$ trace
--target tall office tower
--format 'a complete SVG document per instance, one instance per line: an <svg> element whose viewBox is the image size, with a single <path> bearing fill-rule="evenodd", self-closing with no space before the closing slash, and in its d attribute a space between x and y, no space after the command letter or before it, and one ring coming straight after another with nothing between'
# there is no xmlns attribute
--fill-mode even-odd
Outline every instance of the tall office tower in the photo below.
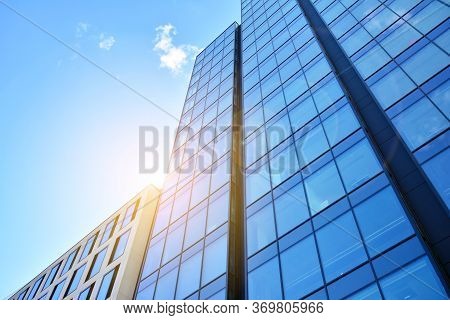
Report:
<svg viewBox="0 0 450 320"><path fill-rule="evenodd" d="M149 234L160 191L151 185L142 191L69 250L27 284L9 298L16 300L79 300L132 299L138 278Z"/></svg>
<svg viewBox="0 0 450 320"><path fill-rule="evenodd" d="M450 266L450 186L448 46L448 7L443 1L361 0L243 0L242 5L242 26L234 24L202 52L196 60L171 160L171 170L162 193L136 295L139 299L448 299Z"/></svg>

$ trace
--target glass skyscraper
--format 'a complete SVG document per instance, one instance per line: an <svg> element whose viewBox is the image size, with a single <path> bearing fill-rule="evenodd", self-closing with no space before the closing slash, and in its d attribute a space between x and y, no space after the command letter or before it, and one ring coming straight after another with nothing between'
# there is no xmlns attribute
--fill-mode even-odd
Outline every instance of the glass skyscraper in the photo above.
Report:
<svg viewBox="0 0 450 320"><path fill-rule="evenodd" d="M448 1L442 0L243 0L242 5L242 25L233 24L197 57L179 126L167 178L161 195L136 293L136 299L448 299L450 267L450 180L449 119L450 115Z"/></svg>

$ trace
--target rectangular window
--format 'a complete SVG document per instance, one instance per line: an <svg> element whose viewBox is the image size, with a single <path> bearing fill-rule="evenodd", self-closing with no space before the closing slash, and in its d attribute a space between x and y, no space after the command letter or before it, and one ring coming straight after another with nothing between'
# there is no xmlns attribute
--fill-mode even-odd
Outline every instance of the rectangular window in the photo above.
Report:
<svg viewBox="0 0 450 320"><path fill-rule="evenodd" d="M90 268L87 276L86 279L89 279L96 275L101 269L103 262L105 259L108 247L95 255Z"/></svg>
<svg viewBox="0 0 450 320"><path fill-rule="evenodd" d="M43 289L44 290L50 286L53 282L59 269L61 265L61 262L60 262L52 268L44 284Z"/></svg>
<svg viewBox="0 0 450 320"><path fill-rule="evenodd" d="M160 273L154 298L156 300L170 300L174 299L175 291L176 287L178 268L177 264L174 268L164 274ZM171 266L171 264L168 265Z"/></svg>
<svg viewBox="0 0 450 320"><path fill-rule="evenodd" d="M296 244L286 250L280 255L285 297L285 299L300 299L312 291L322 286L323 283L320 264L314 239L315 238L311 235Z"/></svg>
<svg viewBox="0 0 450 320"><path fill-rule="evenodd" d="M223 236L211 243L207 245L204 251L204 256L202 272L202 285L204 285L215 279L221 275L226 272L227 264L227 234L224 234Z"/></svg>
<svg viewBox="0 0 450 320"><path fill-rule="evenodd" d="M58 284L57 284L53 290L53 291L50 297L50 300L59 300L65 283L66 279L65 279Z"/></svg>
<svg viewBox="0 0 450 320"><path fill-rule="evenodd" d="M73 251L68 257L65 264L63 269L61 273L61 276L65 274L66 273L70 270L74 262L76 256L80 248L79 247Z"/></svg>
<svg viewBox="0 0 450 320"><path fill-rule="evenodd" d="M330 162L315 173L305 179L305 187L312 215L316 214L333 203L344 195L346 194L344 189L336 167L333 162Z"/></svg>
<svg viewBox="0 0 450 320"><path fill-rule="evenodd" d="M423 167L429 178L440 195L449 208L450 208L450 165L449 167L450 159L450 149L445 150L424 164Z"/></svg>
<svg viewBox="0 0 450 320"><path fill-rule="evenodd" d="M135 217L139 201L138 199L137 201L128 207L125 214L124 219L123 219L121 228L123 228L129 224Z"/></svg>
<svg viewBox="0 0 450 320"><path fill-rule="evenodd" d="M356 218L369 253L372 256L376 255L402 240L414 232L396 195L391 187L384 189L358 205L354 209Z"/></svg>
<svg viewBox="0 0 450 320"><path fill-rule="evenodd" d="M97 294L96 300L104 300L108 299L111 295L117 275L119 269L119 265L105 275L102 280L99 290Z"/></svg>
<svg viewBox="0 0 450 320"><path fill-rule="evenodd" d="M320 229L316 232L317 240L326 280L330 281L336 278L355 267L367 259L358 231L357 227L351 212L347 213L334 220L330 223Z"/></svg>
<svg viewBox="0 0 450 320"><path fill-rule="evenodd" d="M310 163L329 149L329 147L323 127L319 124L313 128L308 128L304 129L309 131L295 142L299 158L300 166L303 167ZM305 126L309 127L309 125Z"/></svg>
<svg viewBox="0 0 450 320"><path fill-rule="evenodd" d="M200 281L201 269L202 255L202 251L199 251L181 263L179 274L177 287L176 299L184 299L197 290L198 290Z"/></svg>
<svg viewBox="0 0 450 320"><path fill-rule="evenodd" d="M334 146L360 127L359 123L350 105L347 104L341 108L325 119L322 123L331 146Z"/></svg>
<svg viewBox="0 0 450 320"><path fill-rule="evenodd" d="M80 260L81 261L85 258L91 253L98 235L98 233L97 233L94 235L87 241L85 246L83 250L81 255Z"/></svg>
<svg viewBox="0 0 450 320"><path fill-rule="evenodd" d="M65 298L67 296L76 290L79 284L86 267L86 264L85 264L75 271L70 281L67 289L65 294Z"/></svg>
<svg viewBox="0 0 450 320"><path fill-rule="evenodd" d="M273 300L278 299L282 299L282 293L280 280L280 276L279 263L277 257L275 257L250 272L248 276L248 291L249 299L255 300L262 299L266 300L268 299Z"/></svg>
<svg viewBox="0 0 450 320"><path fill-rule="evenodd" d="M45 275L44 275L35 282L31 290L29 295L28 296L27 300L31 300L34 299L43 280Z"/></svg>
<svg viewBox="0 0 450 320"><path fill-rule="evenodd" d="M270 203L247 219L247 248L248 256L252 255L276 239L275 222L274 220L273 205L271 201Z"/></svg>
<svg viewBox="0 0 450 320"><path fill-rule="evenodd" d="M122 256L126 248L129 236L130 236L131 230L128 230L127 232L123 234L118 238L116 240L115 244L109 263L113 262L114 261L121 256Z"/></svg>
<svg viewBox="0 0 450 320"><path fill-rule="evenodd" d="M103 235L101 239L100 244L101 245L111 238L115 230L116 224L117 224L118 216L116 216L113 220L109 222L105 228Z"/></svg>

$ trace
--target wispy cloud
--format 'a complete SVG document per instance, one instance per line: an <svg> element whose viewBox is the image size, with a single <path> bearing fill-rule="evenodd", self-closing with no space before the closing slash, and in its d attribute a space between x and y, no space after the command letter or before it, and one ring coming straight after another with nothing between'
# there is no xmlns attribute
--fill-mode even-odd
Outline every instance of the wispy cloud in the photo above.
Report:
<svg viewBox="0 0 450 320"><path fill-rule="evenodd" d="M114 37L112 36L105 36L102 32L100 35L100 40L98 44L99 48L102 49L109 51L114 45L116 41Z"/></svg>
<svg viewBox="0 0 450 320"><path fill-rule="evenodd" d="M76 27L76 32L75 36L78 38L85 36L83 35L87 33L89 26L89 24L84 22L78 22L77 26Z"/></svg>
<svg viewBox="0 0 450 320"><path fill-rule="evenodd" d="M160 67L168 69L175 74L181 73L183 67L188 61L189 59L193 59L202 50L196 46L188 44L176 45L173 42L174 36L177 34L176 29L170 22L169 24L161 25L156 28L156 36L154 40L155 44L153 50L159 54L160 60Z"/></svg>

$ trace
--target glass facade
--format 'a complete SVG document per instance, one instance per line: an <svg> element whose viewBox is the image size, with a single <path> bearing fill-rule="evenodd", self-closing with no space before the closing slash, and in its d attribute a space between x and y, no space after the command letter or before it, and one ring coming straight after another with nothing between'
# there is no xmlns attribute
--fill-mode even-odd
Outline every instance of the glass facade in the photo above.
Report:
<svg viewBox="0 0 450 320"><path fill-rule="evenodd" d="M296 0L242 0L242 26L232 25L197 57L180 123L164 188L162 193L136 295L136 299L214 299L230 297L227 282L227 251L236 236L229 232L230 196L235 189L242 194L245 274L236 276L246 285L243 298L256 299L448 299L448 288L414 221L414 211L388 170L385 159L360 115L352 97L341 81L309 20ZM448 6L441 1L363 0L304 0L310 3L327 25L345 53L383 110L395 132L417 161L416 166L423 171L445 206L450 204L449 96L448 65ZM230 160L239 159L237 150L230 151L232 115L234 124L242 125L244 139L232 142L243 146L243 185L230 184ZM237 109L232 109L234 94L238 96Z"/></svg>
<svg viewBox="0 0 450 320"><path fill-rule="evenodd" d="M233 24L212 43L199 54L196 60L173 150L168 174L159 203L137 294L137 299L206 299L210 297L217 298L217 293L224 291L227 267L228 227L230 200L230 175L232 107L235 95L236 29L238 24Z"/></svg>

